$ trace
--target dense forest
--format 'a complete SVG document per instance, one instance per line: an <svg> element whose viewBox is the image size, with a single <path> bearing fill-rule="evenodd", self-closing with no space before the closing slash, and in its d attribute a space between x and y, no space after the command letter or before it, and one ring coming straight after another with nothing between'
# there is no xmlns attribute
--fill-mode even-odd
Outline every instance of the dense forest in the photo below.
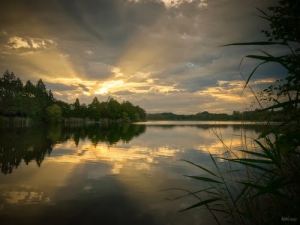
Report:
<svg viewBox="0 0 300 225"><path fill-rule="evenodd" d="M46 89L46 86L40 78L35 85L29 79L24 86L22 82L14 73L7 70L0 79L0 124L10 125L18 123L27 124L31 122L40 123L72 123L95 122L105 123L112 122L124 123L142 121L146 119L146 114L145 110L138 106L134 106L131 102L127 101L120 103L113 98L109 97L107 101L100 103L96 96L91 103L87 105L84 103L81 104L78 98L71 104L55 99L51 91Z"/></svg>

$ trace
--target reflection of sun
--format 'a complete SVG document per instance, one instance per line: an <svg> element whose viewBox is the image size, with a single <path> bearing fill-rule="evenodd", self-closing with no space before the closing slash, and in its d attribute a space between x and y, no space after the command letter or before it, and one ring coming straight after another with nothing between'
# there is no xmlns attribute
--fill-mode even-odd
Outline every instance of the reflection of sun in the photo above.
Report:
<svg viewBox="0 0 300 225"><path fill-rule="evenodd" d="M107 88L104 87L95 92L95 94L104 94L108 92Z"/></svg>

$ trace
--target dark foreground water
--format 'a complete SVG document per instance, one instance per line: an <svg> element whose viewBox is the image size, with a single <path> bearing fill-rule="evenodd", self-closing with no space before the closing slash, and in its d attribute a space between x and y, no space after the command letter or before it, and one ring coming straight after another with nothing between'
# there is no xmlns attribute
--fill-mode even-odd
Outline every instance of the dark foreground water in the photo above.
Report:
<svg viewBox="0 0 300 225"><path fill-rule="evenodd" d="M173 198L186 194L180 190L164 191L160 190L171 188L184 188L193 191L203 188L207 185L184 176L204 174L204 172L191 165L178 160L183 159L192 161L208 168L214 168L208 154L208 150L215 156L223 156L224 147L217 135L221 138L226 145L232 149L240 149L246 144L251 146L251 137L256 137L260 128L254 125L226 124L213 123L207 124L196 122L152 122L119 127L104 128L99 126L71 127L62 127L58 126L5 129L0 129L0 224L141 224L164 224L215 224L213 218L205 208L196 208L179 214L178 211L196 203L197 199L193 197L186 197L171 202L165 198ZM222 167L224 163L220 158L217 163Z"/></svg>

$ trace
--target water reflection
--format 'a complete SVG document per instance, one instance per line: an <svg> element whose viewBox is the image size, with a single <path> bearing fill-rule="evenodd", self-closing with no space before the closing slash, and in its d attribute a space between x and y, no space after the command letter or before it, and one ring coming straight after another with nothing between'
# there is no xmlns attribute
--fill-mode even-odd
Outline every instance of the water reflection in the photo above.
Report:
<svg viewBox="0 0 300 225"><path fill-rule="evenodd" d="M63 134L63 138L62 141L70 139L73 139L76 145L78 145L80 140L84 140L88 139L96 146L99 142L103 142L111 145L121 141L125 142L129 142L133 138L138 136L146 131L146 125L140 126L129 124L122 126L117 125L106 127L101 127L96 125L92 126L73 126L64 127L61 130Z"/></svg>
<svg viewBox="0 0 300 225"><path fill-rule="evenodd" d="M207 168L211 169L213 165L209 158L207 148L214 156L223 156L226 148L224 144L235 150L240 149L251 136L255 137L259 128L255 127L234 125L215 125L211 126L198 124L179 126L172 125L152 126L139 125L121 126L102 128L98 126L74 127L62 127L58 126L11 129L0 133L0 157L2 174L0 174L0 220L2 224L16 224L27 219L29 224L71 224L75 223L88 224L95 222L102 224L214 224L210 217L205 210L193 210L180 214L175 213L180 209L196 203L195 198L187 198L174 202L167 202L165 198L172 198L182 194L177 192L171 193L159 192L159 190L174 187L187 188L195 191L203 184L182 175L198 175L203 171L177 160L186 159L198 163ZM223 143L218 140L217 135L221 136ZM223 162L219 160L220 167Z"/></svg>
<svg viewBox="0 0 300 225"><path fill-rule="evenodd" d="M12 173L14 169L18 168L23 159L26 164L28 164L34 160L39 167L41 165L46 155L51 153L53 145L53 141L47 138L47 130L40 127L33 128L21 129L22 128L14 129L6 129L5 131L1 131L0 140L0 164L1 172L5 174Z"/></svg>
<svg viewBox="0 0 300 225"><path fill-rule="evenodd" d="M57 143L62 143L71 140L78 146L80 141L84 141L89 140L95 147L99 143L105 143L108 145L113 145L119 141L128 142L146 131L146 126L129 125L123 126L102 127L93 125L89 126L71 127L63 127L58 125L56 126L38 126L27 128L13 128L1 130L0 141L0 166L2 174L8 174L12 173L14 169L18 168L22 160L27 164L34 160L39 167L41 165L46 155L50 155L53 149L53 146Z"/></svg>
<svg viewBox="0 0 300 225"><path fill-rule="evenodd" d="M160 125L154 124L150 124L146 126L153 127L160 129L172 129L179 126L182 127L195 127L198 129L204 130L217 129L224 129L231 128L235 131L246 130L258 132L260 132L265 129L266 125L248 124L205 124L196 125L190 124L172 125L168 124L158 124ZM269 124L268 128L270 126Z"/></svg>

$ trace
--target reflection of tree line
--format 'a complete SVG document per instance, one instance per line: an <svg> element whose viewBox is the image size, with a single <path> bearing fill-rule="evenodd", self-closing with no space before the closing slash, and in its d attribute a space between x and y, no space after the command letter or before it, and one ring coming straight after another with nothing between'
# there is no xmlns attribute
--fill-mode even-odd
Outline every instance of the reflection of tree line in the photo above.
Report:
<svg viewBox="0 0 300 225"><path fill-rule="evenodd" d="M55 143L62 142L73 139L77 147L81 139L82 140L90 140L95 146L100 142L104 142L110 145L120 141L129 142L133 137L138 136L146 131L146 125L138 126L129 124L125 126L119 126L101 127L97 125L72 127L52 126L46 127L36 126L25 128L14 128L2 130L0 137L0 166L2 174L9 174L21 164L22 160L28 165L31 161L35 161L39 167L41 165L46 155L50 155Z"/></svg>
<svg viewBox="0 0 300 225"><path fill-rule="evenodd" d="M266 126L266 125L248 124L211 124L209 125L196 125L197 128L200 129L206 130L211 129L226 129L231 127L233 130L234 131L238 131L242 130L247 131L253 131L257 133L261 132Z"/></svg>
<svg viewBox="0 0 300 225"><path fill-rule="evenodd" d="M267 125L263 125L247 124L244 125L240 124L205 124L201 125L152 125L150 126L162 129L172 129L179 126L182 127L195 127L198 129L204 130L215 129L221 129L219 128L225 129L231 127L232 127L234 131L238 131L241 129L245 130L249 130L257 132L260 132L265 129ZM267 126L270 127L270 126L271 125Z"/></svg>
<svg viewBox="0 0 300 225"><path fill-rule="evenodd" d="M2 130L0 137L0 162L1 172L5 174L12 173L13 169L17 168L23 160L27 165L33 160L40 166L46 154L50 154L52 150L53 145L52 141L46 138L46 130L41 127L33 127L35 128L21 129L8 129L4 131Z"/></svg>
<svg viewBox="0 0 300 225"><path fill-rule="evenodd" d="M111 145L120 141L129 142L134 137L138 136L146 131L146 125L140 125L126 124L122 126L116 124L105 127L101 127L101 130L98 125L82 126L67 126L62 128L63 137L58 141L63 141L73 139L77 147L79 142L87 139L91 141L96 146L99 142L103 142Z"/></svg>

